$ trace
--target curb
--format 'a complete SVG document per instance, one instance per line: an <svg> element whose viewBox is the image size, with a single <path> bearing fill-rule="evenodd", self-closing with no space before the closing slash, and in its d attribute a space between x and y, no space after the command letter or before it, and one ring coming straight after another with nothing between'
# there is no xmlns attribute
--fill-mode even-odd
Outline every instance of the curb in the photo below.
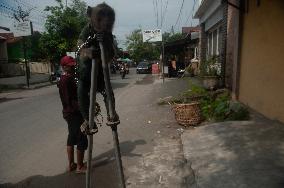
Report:
<svg viewBox="0 0 284 188"><path fill-rule="evenodd" d="M21 89L28 90L37 89L48 86L54 85L56 85L49 82L38 82L40 83L36 83L30 84L30 86L28 89L27 86L24 84L8 85L4 85L0 84L0 93L3 92L11 90L23 90Z"/></svg>

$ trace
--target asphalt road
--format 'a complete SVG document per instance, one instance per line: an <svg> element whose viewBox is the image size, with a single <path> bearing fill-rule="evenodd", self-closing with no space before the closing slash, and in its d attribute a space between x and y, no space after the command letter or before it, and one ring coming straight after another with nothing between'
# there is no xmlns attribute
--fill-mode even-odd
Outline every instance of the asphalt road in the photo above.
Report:
<svg viewBox="0 0 284 188"><path fill-rule="evenodd" d="M85 176L72 173L66 173L67 162L66 149L67 125L63 118L61 112L62 108L59 96L57 86L51 86L44 88L11 93L3 96L0 101L0 169L0 187L32 187L36 188L41 187L50 187L54 188L59 187L85 187ZM162 91L164 96L169 95L162 90L159 78L158 83L153 85L156 79L150 75L139 75L135 74L135 70L131 70L130 74L123 80L117 75L111 78L117 103L117 110L120 116L121 122L119 126L119 133L123 163L127 180L132 175L128 172L128 168L136 165L138 159L144 153L152 150L154 140L161 128L161 122L166 122L168 118L161 118L169 111L158 112L160 107L156 105L156 100ZM99 133L94 136L92 185L98 188L107 188L118 187L118 180L115 161L113 155L113 146L111 130L108 126L103 126L99 128ZM174 93L178 92L177 86L173 85L170 89ZM102 104L102 97L98 94L98 102ZM166 130L162 133L169 136ZM103 114L105 117L105 111L103 107Z"/></svg>

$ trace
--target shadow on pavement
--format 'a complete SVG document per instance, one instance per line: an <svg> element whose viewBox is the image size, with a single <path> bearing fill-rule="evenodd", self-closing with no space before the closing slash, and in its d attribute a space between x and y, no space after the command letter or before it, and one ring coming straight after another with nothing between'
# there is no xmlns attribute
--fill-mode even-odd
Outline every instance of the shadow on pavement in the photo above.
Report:
<svg viewBox="0 0 284 188"><path fill-rule="evenodd" d="M112 88L115 89L126 87L128 84L129 83L118 83L112 82Z"/></svg>
<svg viewBox="0 0 284 188"><path fill-rule="evenodd" d="M22 97L14 98L10 98L2 97L4 98L0 98L0 103L6 102L19 99L24 99Z"/></svg>
<svg viewBox="0 0 284 188"><path fill-rule="evenodd" d="M147 75L141 80L136 81L136 84L139 85L145 85L154 83L155 77L150 74Z"/></svg>
<svg viewBox="0 0 284 188"><path fill-rule="evenodd" d="M68 173L67 172L62 174L54 176L49 176L35 175L15 184L8 183L0 185L0 188L81 188L85 188L85 175L78 174L74 173L76 172ZM114 150L112 149L98 156L93 159L92 176L92 187L101 188L118 188L119 186L116 166L116 162L114 156ZM138 145L143 145L147 142L143 140L136 140L134 141L127 141L120 143L121 151L122 156L126 156L130 157L141 156L132 152L136 147Z"/></svg>

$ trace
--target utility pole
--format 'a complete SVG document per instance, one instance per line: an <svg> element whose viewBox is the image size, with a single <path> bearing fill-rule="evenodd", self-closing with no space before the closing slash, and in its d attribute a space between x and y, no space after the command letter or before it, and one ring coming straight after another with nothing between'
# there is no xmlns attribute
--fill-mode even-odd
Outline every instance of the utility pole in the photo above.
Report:
<svg viewBox="0 0 284 188"><path fill-rule="evenodd" d="M19 33L21 34L17 36L23 36L23 46L24 58L26 73L26 77L27 87L29 88L30 83L29 82L30 76L30 72L29 65L27 59L27 51L26 36L32 35L33 31L33 27L32 22L29 22L30 26L26 25L25 24L25 28L30 28L30 33ZM28 21L27 17L29 16L32 9L26 10L28 11L24 11L20 5L16 14L15 12L13 15L16 20L20 23L27 23Z"/></svg>
<svg viewBox="0 0 284 188"><path fill-rule="evenodd" d="M164 67L165 57L164 56L165 52L164 54L164 41L162 41L162 74L163 84L165 80Z"/></svg>
<svg viewBox="0 0 284 188"><path fill-rule="evenodd" d="M26 36L23 36L23 44L24 58L25 65L26 75L26 80L27 86L29 89L30 82L29 84L30 75L30 71L29 66L27 60L26 44Z"/></svg>

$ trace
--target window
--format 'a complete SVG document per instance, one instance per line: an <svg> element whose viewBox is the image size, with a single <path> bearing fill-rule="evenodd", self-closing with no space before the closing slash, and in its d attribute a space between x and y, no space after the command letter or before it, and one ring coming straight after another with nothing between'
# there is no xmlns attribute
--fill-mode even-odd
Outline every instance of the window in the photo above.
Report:
<svg viewBox="0 0 284 188"><path fill-rule="evenodd" d="M218 41L217 39L218 43L218 54L217 54L218 56L221 52L222 46L222 27L219 27L218 30Z"/></svg>
<svg viewBox="0 0 284 188"><path fill-rule="evenodd" d="M218 44L217 42L218 40L217 41L218 36L217 38L218 33L216 29L214 32L213 30L213 37L212 52L213 52L212 55L218 55L218 50L217 52L218 48Z"/></svg>
<svg viewBox="0 0 284 188"><path fill-rule="evenodd" d="M208 43L207 50L207 55L208 57L212 56L213 50L213 33L209 33L207 36Z"/></svg>
<svg viewBox="0 0 284 188"><path fill-rule="evenodd" d="M222 34L221 27L219 27L214 30L210 32L208 32L207 37L207 56L208 58L215 55L219 55L221 50L222 36Z"/></svg>

